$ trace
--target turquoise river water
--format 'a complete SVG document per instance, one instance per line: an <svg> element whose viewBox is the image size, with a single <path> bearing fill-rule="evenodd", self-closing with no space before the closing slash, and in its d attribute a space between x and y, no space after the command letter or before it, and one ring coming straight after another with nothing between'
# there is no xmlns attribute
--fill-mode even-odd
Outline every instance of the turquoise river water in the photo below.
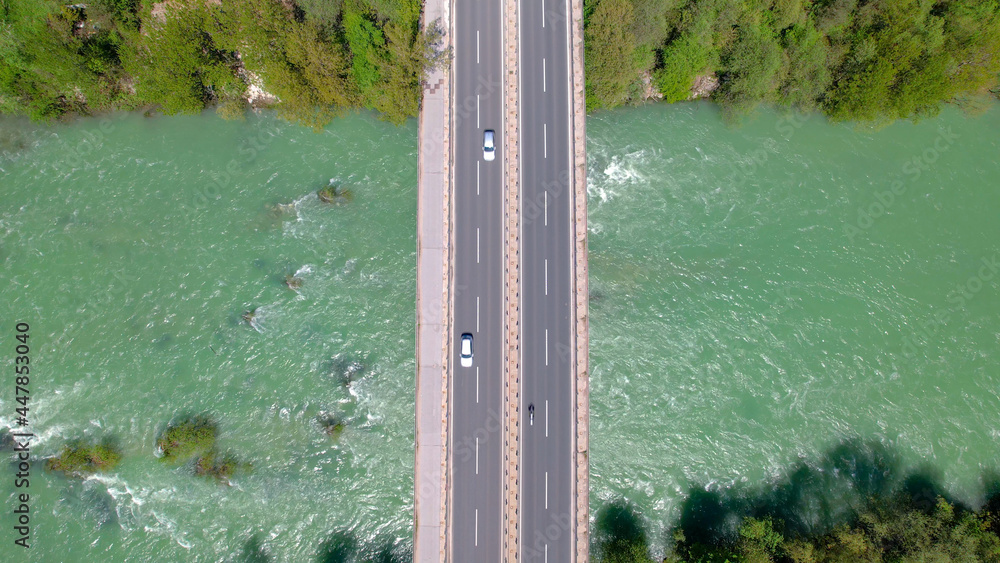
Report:
<svg viewBox="0 0 1000 563"><path fill-rule="evenodd" d="M30 426L35 456L50 456L72 439L116 439L125 456L115 471L85 480L69 479L32 467L32 561L246 561L263 552L276 561L332 560L354 550L366 561L406 560L412 532L416 131L412 123L400 129L360 114L341 118L318 134L266 116L233 123L209 116L163 118L117 116L52 126L0 121L0 358L12 375L16 321L31 324ZM874 133L766 111L738 129L725 126L711 105L650 106L597 114L588 119L591 297L591 501L593 512L622 498L634 505L659 552L693 490L750 498L778 489L795 466L819 473L843 467L831 459L889 456L905 471L920 469L964 501L977 502L985 475L994 469L1000 433L1000 272L999 107L973 118L951 110L916 125L902 122ZM219 424L219 447L254 466L224 486L157 460L156 438L173 419L207 412ZM14 467L1 481L3 539L13 541ZM323 204L314 193L332 179L345 185L354 197L345 205ZM11 376L0 391L0 426L17 428ZM329 415L346 421L344 434L332 441L316 421ZM298 292L284 286L289 274L303 280ZM241 317L255 309L252 325Z"/></svg>

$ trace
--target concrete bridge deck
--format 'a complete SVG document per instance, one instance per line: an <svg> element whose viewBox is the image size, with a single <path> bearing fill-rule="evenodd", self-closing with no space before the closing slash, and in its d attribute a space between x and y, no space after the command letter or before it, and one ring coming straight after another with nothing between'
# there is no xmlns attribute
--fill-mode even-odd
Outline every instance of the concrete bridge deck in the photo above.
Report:
<svg viewBox="0 0 1000 563"><path fill-rule="evenodd" d="M453 53L450 68L433 70L426 81L420 123L417 322L417 441L415 491L415 561L587 561L589 540L586 216L581 0L525 0L428 0L425 4L425 25L438 20L446 28L445 45ZM474 335L473 366L462 367L456 343L465 332ZM495 160L484 159L482 140L485 129L496 130L499 141Z"/></svg>

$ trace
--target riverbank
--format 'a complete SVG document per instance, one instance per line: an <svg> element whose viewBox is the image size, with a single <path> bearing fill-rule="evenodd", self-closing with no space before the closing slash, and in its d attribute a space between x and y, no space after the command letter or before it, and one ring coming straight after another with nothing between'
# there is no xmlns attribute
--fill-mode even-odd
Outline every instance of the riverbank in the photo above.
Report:
<svg viewBox="0 0 1000 563"><path fill-rule="evenodd" d="M990 563L1000 558L1000 482L995 474L984 475L983 503L971 507L955 500L932 476L919 471L907 475L900 471L898 454L878 443L844 442L819 458L789 468L779 481L760 487L743 487L722 491L692 489L681 516L665 541L670 547L664 556L650 554L650 533L642 516L627 502L617 501L604 506L595 519L596 559L599 563L867 563L938 560Z"/></svg>
<svg viewBox="0 0 1000 563"><path fill-rule="evenodd" d="M359 0L332 3L303 0L299 2L234 0L219 1L179 0L158 3L136 0L104 0L70 6L51 0L6 5L0 13L9 37L0 71L0 113L28 115L34 119L50 119L71 115L89 115L118 110L158 111L169 114L198 112L214 106L223 117L241 119L251 107L273 107L285 118L318 129L349 108L366 108L397 124L417 115L424 69L440 61L435 46L440 29L431 25L426 33L419 29L420 1L402 0L374 5Z"/></svg>
<svg viewBox="0 0 1000 563"><path fill-rule="evenodd" d="M588 2L586 67L588 109L611 108L655 97L674 102L710 94L732 120L752 112L759 104L774 104L808 112L819 111L836 121L888 122L937 114L942 104L955 101L973 105L994 95L1000 63L1000 5L972 0L948 2L830 0L822 3L798 0L769 1L693 0L596 0Z"/></svg>
<svg viewBox="0 0 1000 563"><path fill-rule="evenodd" d="M352 107L370 109L395 124L417 115L425 69L446 63L447 50L440 48L440 27L419 28L420 0L320 2L313 0L227 0L223 2L111 0L68 6L52 0L6 6L0 14L10 37L0 69L0 113L43 119L126 110L192 114L211 107L227 118L239 119L254 107L272 107L289 120L319 128ZM802 0L771 2L715 0L593 0L585 5L586 94L588 111L659 99L674 102L710 96L735 121L764 103L823 114L835 121L887 122L935 115L944 104L955 103L975 110L994 98L1000 69L1000 7L995 3L964 0L945 2L835 0L815 3Z"/></svg>

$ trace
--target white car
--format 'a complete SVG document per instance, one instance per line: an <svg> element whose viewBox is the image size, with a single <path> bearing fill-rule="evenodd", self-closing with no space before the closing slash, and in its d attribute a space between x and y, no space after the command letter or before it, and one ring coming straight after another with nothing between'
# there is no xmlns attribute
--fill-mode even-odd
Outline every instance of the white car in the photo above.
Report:
<svg viewBox="0 0 1000 563"><path fill-rule="evenodd" d="M493 161L495 158L495 134L494 130L486 130L484 134L483 157L485 161Z"/></svg>
<svg viewBox="0 0 1000 563"><path fill-rule="evenodd" d="M469 333L464 333L461 337L460 358L461 366L466 367L471 367L473 363L473 336Z"/></svg>

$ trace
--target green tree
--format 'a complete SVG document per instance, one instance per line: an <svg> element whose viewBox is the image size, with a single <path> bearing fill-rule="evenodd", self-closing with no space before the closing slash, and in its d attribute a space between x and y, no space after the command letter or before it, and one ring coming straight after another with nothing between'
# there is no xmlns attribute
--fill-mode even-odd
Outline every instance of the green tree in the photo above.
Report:
<svg viewBox="0 0 1000 563"><path fill-rule="evenodd" d="M658 89L666 101L671 103L684 100L690 96L692 87L696 76L705 70L709 63L710 49L706 46L696 37L691 34L685 34L665 47L662 52L662 67L658 69L655 74Z"/></svg>
<svg viewBox="0 0 1000 563"><path fill-rule="evenodd" d="M720 86L715 96L729 115L738 116L749 113L760 103L769 99L779 85L779 72L782 68L784 55L776 39L770 29L764 26L749 23L738 28L737 38L731 47L723 53Z"/></svg>
<svg viewBox="0 0 1000 563"><path fill-rule="evenodd" d="M360 2L350 1L345 7L343 15L343 23L346 37L352 57L351 64L353 78L362 95L366 99L374 98L373 91L382 79L378 67L380 56L380 51L384 50L386 43L384 35L381 29L373 19L371 12L365 10Z"/></svg>
<svg viewBox="0 0 1000 563"><path fill-rule="evenodd" d="M45 468L49 471L64 473L69 476L82 477L95 473L110 471L116 467L122 458L121 450L111 443L106 441L99 443L90 443L78 442L65 446L59 455L46 459Z"/></svg>
<svg viewBox="0 0 1000 563"><path fill-rule="evenodd" d="M739 531L738 549L741 561L745 563L772 563L783 552L784 542L783 536L775 530L773 520L769 518L759 519L749 517L744 519Z"/></svg>
<svg viewBox="0 0 1000 563"><path fill-rule="evenodd" d="M227 51L240 53L240 60L244 68L262 81L264 89L278 98L277 108L282 117L319 129L355 101L354 87L349 79L345 51L341 45L325 39L318 24L310 21L298 22L288 17L280 0L233 0L224 6L219 18L220 24L214 34L214 42ZM233 98L241 94L244 86L241 82L239 89L226 97Z"/></svg>
<svg viewBox="0 0 1000 563"><path fill-rule="evenodd" d="M296 4L305 14L307 20L318 25L327 32L331 32L336 30L344 0L297 0Z"/></svg>
<svg viewBox="0 0 1000 563"><path fill-rule="evenodd" d="M826 103L827 114L835 120L856 119L870 121L884 121L933 114L941 103L957 92L948 76L951 56L944 50L944 19L932 12L932 4L918 0L877 0L867 7L866 17L857 19L850 53L835 74L835 81Z"/></svg>
<svg viewBox="0 0 1000 563"><path fill-rule="evenodd" d="M827 39L814 27L813 23L809 22L803 25L796 25L788 29L784 34L783 42L787 56L787 69L784 73L778 91L778 102L807 111L816 109L825 92L833 79L827 63L830 55Z"/></svg>
<svg viewBox="0 0 1000 563"><path fill-rule="evenodd" d="M142 32L129 32L127 45L123 52L123 64L126 71L135 78L136 97L142 102L160 105L163 111L168 114L200 112L210 102L238 95L243 89L242 83L231 69L236 62L235 52L222 50L215 45L211 32L216 26L215 8L206 6L201 0L176 0L162 19L152 15L150 8L145 9L142 20L150 24L144 26Z"/></svg>
<svg viewBox="0 0 1000 563"><path fill-rule="evenodd" d="M99 92L99 77L87 68L84 58L79 54L80 42L73 34L75 25L83 15L77 10L63 10L63 5L46 0L31 2L14 2L7 0L0 3L0 113L24 113L34 119L46 119L73 111L85 111L88 93Z"/></svg>
<svg viewBox="0 0 1000 563"><path fill-rule="evenodd" d="M103 7L118 24L130 29L137 29L139 24L139 0L98 0L95 5Z"/></svg>
<svg viewBox="0 0 1000 563"><path fill-rule="evenodd" d="M214 449L218 432L217 426L212 420L205 416L195 416L186 418L167 427L157 441L157 447L163 452L163 461L178 463L206 455Z"/></svg>
<svg viewBox="0 0 1000 563"><path fill-rule="evenodd" d="M1000 71L1000 3L996 0L953 0L945 4L945 39L944 50L952 56L948 71L954 82L953 90L958 93L982 93L996 85L997 75Z"/></svg>
<svg viewBox="0 0 1000 563"><path fill-rule="evenodd" d="M635 40L629 29L633 14L632 4L627 0L601 0L596 6L585 30L585 56L586 104L588 110L604 107L610 109L628 102L630 87L640 79Z"/></svg>
<svg viewBox="0 0 1000 563"><path fill-rule="evenodd" d="M653 559L649 555L647 546L640 542L622 540L618 540L604 547L603 554L599 561L602 563L654 563Z"/></svg>
<svg viewBox="0 0 1000 563"><path fill-rule="evenodd" d="M416 116L419 110L421 81L432 60L429 47L433 39L433 32L424 33L419 30L419 3L410 1L381 2L370 5L363 0L346 0L343 9L344 34L350 49L352 75L360 93L360 104L376 111L391 122L400 123L409 117ZM386 18L385 14L392 14L391 18Z"/></svg>

